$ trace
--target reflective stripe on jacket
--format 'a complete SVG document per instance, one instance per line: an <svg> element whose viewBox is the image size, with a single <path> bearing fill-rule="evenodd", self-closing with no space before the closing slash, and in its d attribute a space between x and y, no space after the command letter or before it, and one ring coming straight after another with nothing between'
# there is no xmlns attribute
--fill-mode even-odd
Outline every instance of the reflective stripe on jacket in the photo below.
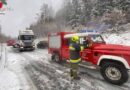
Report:
<svg viewBox="0 0 130 90"><path fill-rule="evenodd" d="M77 63L81 61L80 57L79 59L75 60L70 60L71 63Z"/></svg>

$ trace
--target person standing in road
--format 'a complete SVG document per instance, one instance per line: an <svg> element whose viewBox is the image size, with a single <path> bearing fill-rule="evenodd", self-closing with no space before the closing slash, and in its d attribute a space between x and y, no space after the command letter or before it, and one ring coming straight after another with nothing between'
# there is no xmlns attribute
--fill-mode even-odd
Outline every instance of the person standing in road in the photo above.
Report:
<svg viewBox="0 0 130 90"><path fill-rule="evenodd" d="M69 46L70 54L70 75L73 79L80 80L80 78L77 73L78 72L79 64L81 61L80 55L80 51L84 49L79 45L79 37L78 36L74 36L71 38L71 42Z"/></svg>

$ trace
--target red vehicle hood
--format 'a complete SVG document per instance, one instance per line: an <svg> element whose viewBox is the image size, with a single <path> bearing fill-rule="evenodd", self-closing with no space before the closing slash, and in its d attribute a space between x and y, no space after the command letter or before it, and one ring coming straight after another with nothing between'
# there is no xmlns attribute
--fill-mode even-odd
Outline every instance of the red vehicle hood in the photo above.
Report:
<svg viewBox="0 0 130 90"><path fill-rule="evenodd" d="M130 51L130 46L119 45L111 44L104 44L100 45L97 45L92 48L95 50L112 50L125 51Z"/></svg>

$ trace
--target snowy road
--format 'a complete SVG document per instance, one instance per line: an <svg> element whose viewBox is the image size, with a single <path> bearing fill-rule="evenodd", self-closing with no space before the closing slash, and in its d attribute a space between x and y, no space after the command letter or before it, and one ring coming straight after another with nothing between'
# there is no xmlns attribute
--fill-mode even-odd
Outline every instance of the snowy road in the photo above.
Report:
<svg viewBox="0 0 130 90"><path fill-rule="evenodd" d="M64 64L60 65L51 61L49 58L49 56L47 50L43 50L37 49L33 52L32 51L24 52L18 52L17 50L10 47L5 46L4 48L3 46L2 58L0 62L0 90L130 90L130 80L122 86L118 86L107 83L101 76L98 70L92 69L80 68L80 76L83 78L79 81L71 81L69 75L69 67L68 67L65 65Z"/></svg>

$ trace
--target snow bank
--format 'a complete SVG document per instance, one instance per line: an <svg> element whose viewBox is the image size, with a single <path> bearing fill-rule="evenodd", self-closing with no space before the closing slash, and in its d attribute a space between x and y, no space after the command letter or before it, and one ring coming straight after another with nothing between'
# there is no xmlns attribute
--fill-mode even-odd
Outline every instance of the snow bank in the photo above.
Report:
<svg viewBox="0 0 130 90"><path fill-rule="evenodd" d="M17 53L15 53L12 49L12 48L4 46L3 48L3 52L2 57L0 64L1 65L0 68L0 90L32 90L31 82L28 78L28 76L25 71L24 68L24 66L26 59Z"/></svg>
<svg viewBox="0 0 130 90"><path fill-rule="evenodd" d="M19 84L19 83L18 79L16 75L10 71L6 69L4 71L0 73L0 90L19 90L20 89Z"/></svg>

